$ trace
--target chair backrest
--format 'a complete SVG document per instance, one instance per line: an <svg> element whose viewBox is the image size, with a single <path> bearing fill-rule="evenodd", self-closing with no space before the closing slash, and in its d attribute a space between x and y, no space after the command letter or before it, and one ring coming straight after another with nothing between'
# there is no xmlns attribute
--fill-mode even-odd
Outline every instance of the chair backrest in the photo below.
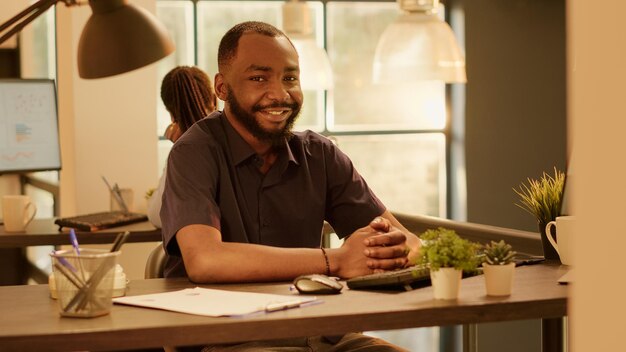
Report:
<svg viewBox="0 0 626 352"><path fill-rule="evenodd" d="M153 249L150 253L146 263L145 271L144 276L146 279L155 278L164 278L164 271L166 260L166 254L163 247L162 242L159 242L158 246Z"/></svg>

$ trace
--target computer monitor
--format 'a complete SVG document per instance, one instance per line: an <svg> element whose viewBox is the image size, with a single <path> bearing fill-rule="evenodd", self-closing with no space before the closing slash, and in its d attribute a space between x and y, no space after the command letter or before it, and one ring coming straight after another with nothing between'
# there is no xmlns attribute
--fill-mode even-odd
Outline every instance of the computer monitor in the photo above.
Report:
<svg viewBox="0 0 626 352"><path fill-rule="evenodd" d="M61 165L58 124L56 90L54 80L44 79L0 79L0 174L11 173L20 173L33 171L60 170Z"/></svg>

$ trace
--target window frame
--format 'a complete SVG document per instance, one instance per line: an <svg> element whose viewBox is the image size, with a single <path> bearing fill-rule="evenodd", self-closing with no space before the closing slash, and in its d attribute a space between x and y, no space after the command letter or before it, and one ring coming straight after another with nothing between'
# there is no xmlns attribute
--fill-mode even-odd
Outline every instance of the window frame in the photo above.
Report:
<svg viewBox="0 0 626 352"><path fill-rule="evenodd" d="M428 134L442 134L445 142L444 149L445 185L442 189L445 193L445 202L443 211L440 211L440 216L448 218L457 213L464 214L464 206L459 205L455 206L460 196L450 191L460 191L453 181L454 170L464 167L462 157L459 161L452 153L461 153L463 149L463 141L462 132L452 126L454 112L454 121L465 118L463 112L453 106L453 102L458 104L459 98L464 104L464 88L459 88L460 85L445 84L444 113L445 123L442 129L433 128L423 129L418 128L394 129L340 130L329 130L328 116L333 114L329 101L329 94L326 90L323 95L323 129L316 132L331 138L345 136L374 135L405 135ZM157 4L161 2L184 2L192 4L193 20L193 37L191 41L193 46L193 65L198 65L199 61L198 10L198 4L214 1L239 1L237 0L157 0ZM326 31L327 27L327 4L333 2L360 2L383 3L395 3L395 0L316 0L322 3L322 9L324 28L323 42L326 49L328 40ZM451 16L451 7L446 6L444 16L448 22ZM283 0L247 0L251 1L284 2ZM159 134L159 141L167 140ZM462 208L459 212L458 208Z"/></svg>

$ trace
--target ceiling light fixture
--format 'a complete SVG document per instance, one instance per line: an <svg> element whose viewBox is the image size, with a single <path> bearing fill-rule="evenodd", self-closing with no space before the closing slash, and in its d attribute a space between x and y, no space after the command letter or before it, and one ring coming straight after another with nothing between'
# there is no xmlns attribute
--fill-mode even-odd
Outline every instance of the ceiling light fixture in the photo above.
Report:
<svg viewBox="0 0 626 352"><path fill-rule="evenodd" d="M399 6L403 12L383 33L377 46L373 66L373 83L393 83L426 80L437 80L449 83L466 83L465 60L462 52L449 25L438 16L439 0L398 0Z"/></svg>
<svg viewBox="0 0 626 352"><path fill-rule="evenodd" d="M283 29L285 33L290 39L298 52L300 64L300 79L302 89L309 90L328 90L333 88L333 75L332 70L328 56L325 50L316 43L310 16L310 9L306 3L295 0L291 0L284 3L282 8L283 12Z"/></svg>
<svg viewBox="0 0 626 352"><path fill-rule="evenodd" d="M127 72L147 65L157 61L173 52L175 48L166 29L151 13L139 7L129 4L127 0L88 0L93 12L82 32L79 43L78 54L78 69L80 77L89 79L107 77ZM0 26L0 44L22 30L25 26L60 1L69 7L86 4L75 0L39 0L1 25Z"/></svg>

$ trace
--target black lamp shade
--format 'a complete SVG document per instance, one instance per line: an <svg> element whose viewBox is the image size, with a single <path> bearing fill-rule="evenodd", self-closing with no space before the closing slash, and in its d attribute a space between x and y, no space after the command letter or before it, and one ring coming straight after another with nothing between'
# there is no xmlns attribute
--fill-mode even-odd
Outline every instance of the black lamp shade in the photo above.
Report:
<svg viewBox="0 0 626 352"><path fill-rule="evenodd" d="M78 48L78 69L80 77L89 79L106 77L130 71L147 65L157 61L173 52L175 47L166 29L150 12L130 4L125 0L90 0L89 3L93 11L82 32Z"/></svg>

